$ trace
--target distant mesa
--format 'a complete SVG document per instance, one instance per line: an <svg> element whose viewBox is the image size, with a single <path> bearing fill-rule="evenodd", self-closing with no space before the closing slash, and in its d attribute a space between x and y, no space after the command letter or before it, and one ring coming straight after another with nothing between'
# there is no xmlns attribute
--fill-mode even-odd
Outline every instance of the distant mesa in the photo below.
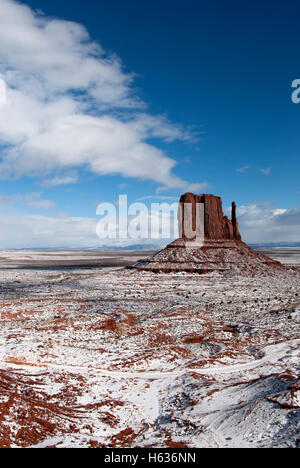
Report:
<svg viewBox="0 0 300 468"><path fill-rule="evenodd" d="M186 193L180 197L178 219L180 237L159 252L143 261L138 262L133 268L139 271L150 271L158 273L185 272L204 274L212 272L224 272L228 271L243 272L251 274L273 274L281 270L287 270L282 264L253 249L243 242L239 230L236 212L236 205L233 201L231 219L223 215L222 198L209 194L196 195L192 193Z"/></svg>

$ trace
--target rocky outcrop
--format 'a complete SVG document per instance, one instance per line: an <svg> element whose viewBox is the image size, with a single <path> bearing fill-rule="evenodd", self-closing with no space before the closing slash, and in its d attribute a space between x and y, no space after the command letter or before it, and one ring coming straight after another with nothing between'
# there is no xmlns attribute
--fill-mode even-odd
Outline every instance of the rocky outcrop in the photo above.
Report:
<svg viewBox="0 0 300 468"><path fill-rule="evenodd" d="M181 238L193 240L190 236L190 232L196 233L201 229L201 225L204 224L204 239L218 240L223 239L241 240L236 215L236 204L232 202L232 219L230 220L223 214L222 202L221 198L210 194L195 195L191 193L187 193L181 196L179 204L179 232ZM203 212L201 211L201 204Z"/></svg>
<svg viewBox="0 0 300 468"><path fill-rule="evenodd" d="M210 194L195 195L189 192L180 197L178 218L180 238L171 243L164 249L144 261L139 262L133 267L141 271L164 272L188 272L201 273L234 271L238 273L263 274L261 275L274 274L280 270L286 270L282 264L252 249L242 241L238 225L235 202L232 203L232 211L231 220L224 215L221 198Z"/></svg>

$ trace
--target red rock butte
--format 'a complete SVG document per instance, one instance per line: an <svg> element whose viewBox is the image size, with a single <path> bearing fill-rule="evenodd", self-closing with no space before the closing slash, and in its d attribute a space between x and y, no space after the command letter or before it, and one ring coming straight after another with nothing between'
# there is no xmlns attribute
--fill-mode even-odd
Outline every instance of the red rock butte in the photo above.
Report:
<svg viewBox="0 0 300 468"><path fill-rule="evenodd" d="M282 264L253 249L243 242L240 233L236 213L236 205L233 201L231 219L223 215L222 198L209 194L196 195L188 192L180 197L178 219L180 237L171 243L165 248L151 257L137 263L134 268L140 271L151 271L156 273L185 272L204 274L212 272L230 272L269 275L286 269Z"/></svg>

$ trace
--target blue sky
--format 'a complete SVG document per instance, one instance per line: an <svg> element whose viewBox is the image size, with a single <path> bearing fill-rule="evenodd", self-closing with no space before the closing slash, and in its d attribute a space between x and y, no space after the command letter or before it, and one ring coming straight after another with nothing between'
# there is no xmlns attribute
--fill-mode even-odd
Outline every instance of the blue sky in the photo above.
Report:
<svg viewBox="0 0 300 468"><path fill-rule="evenodd" d="M39 243L28 231L24 243L15 235L16 217L40 217L35 230L47 231L41 241L46 247L55 236L58 243L81 243L66 232L61 240L57 232L57 220L69 218L94 219L96 201L115 201L120 193L128 193L129 202L145 197L177 197L184 191L210 192L222 196L226 208L234 199L240 207L241 227L247 241L300 241L299 125L300 121L300 106L291 102L292 81L300 77L299 56L299 25L300 3L296 1L239 0L217 1L185 0L139 1L131 0L91 1L26 1L29 9L11 0L0 0L2 23L0 37L0 74L7 83L9 101L0 110L0 211L5 221L2 248L28 246ZM62 21L57 23L56 18L84 25L90 36ZM49 218L56 220L50 233ZM64 140L61 131L67 126L68 132ZM34 10L43 10L44 16L37 15ZM101 51L95 49L95 42L101 45ZM94 69L97 83L92 82ZM120 146L110 144L117 139ZM82 245L92 243L88 238Z"/></svg>

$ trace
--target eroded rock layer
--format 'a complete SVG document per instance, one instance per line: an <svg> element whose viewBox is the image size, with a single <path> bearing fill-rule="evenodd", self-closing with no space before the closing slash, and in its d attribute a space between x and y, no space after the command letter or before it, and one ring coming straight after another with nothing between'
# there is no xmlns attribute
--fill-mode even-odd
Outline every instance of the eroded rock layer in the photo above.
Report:
<svg viewBox="0 0 300 468"><path fill-rule="evenodd" d="M134 267L140 270L144 270L156 272L164 272L181 271L198 273L203 274L214 271L223 272L230 271L265 274L274 273L279 270L284 270L285 268L282 264L252 249L241 241L225 240L205 240L203 247L193 247L193 243L182 239L178 239L152 257L148 258L144 262L140 262Z"/></svg>

